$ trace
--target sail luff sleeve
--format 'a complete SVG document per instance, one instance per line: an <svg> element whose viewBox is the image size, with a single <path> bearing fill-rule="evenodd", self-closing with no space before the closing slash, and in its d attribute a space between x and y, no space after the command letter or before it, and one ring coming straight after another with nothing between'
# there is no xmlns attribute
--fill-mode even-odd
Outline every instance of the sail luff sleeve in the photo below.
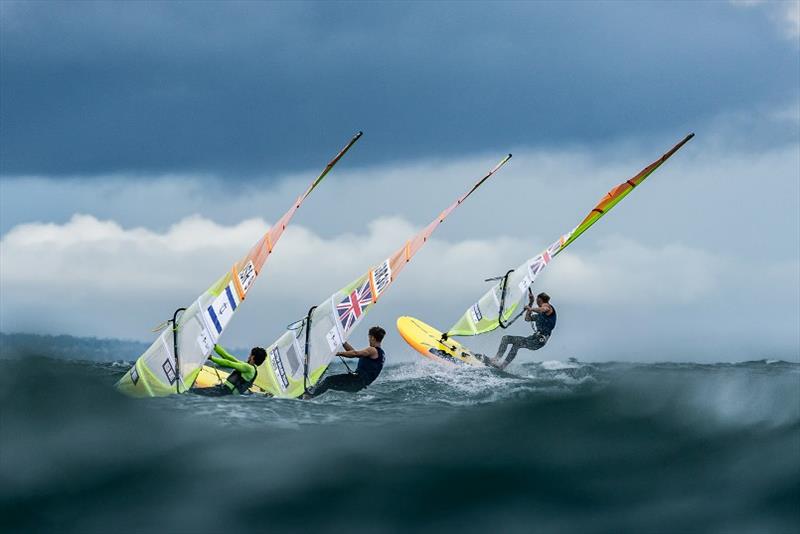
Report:
<svg viewBox="0 0 800 534"><path fill-rule="evenodd" d="M305 366L300 364L304 352L298 340L304 338L305 331L288 330L267 349L268 358L259 368L255 385L274 396L291 398L300 396L305 392L306 386L316 384L327 368L332 358L364 318L366 314L384 293L405 266L424 245L432 234L447 217L511 158L510 153L491 170L419 232L405 242L389 257L329 297L314 309L311 322L308 376L304 376Z"/></svg>
<svg viewBox="0 0 800 534"><path fill-rule="evenodd" d="M364 133L358 132L337 154L333 159L328 162L323 170L312 182L307 189L290 207L287 211L267 232L252 248L249 252L238 264L240 267L246 265L248 260L253 260L256 271L260 272L261 268L285 229L301 204L322 181L332 169L361 137Z"/></svg>
<svg viewBox="0 0 800 534"><path fill-rule="evenodd" d="M289 208L251 248L245 256L238 261L209 288L194 301L180 317L176 329L178 353L177 360L171 343L167 342L167 334L172 337L172 330L164 331L139 358L135 364L116 384L117 389L131 396L141 397L164 396L190 388L215 344L242 303L295 213L302 203L361 136L360 131L347 144L326 166Z"/></svg>
<svg viewBox="0 0 800 534"><path fill-rule="evenodd" d="M581 223L570 233L568 238L556 253L559 253L574 241L607 213L647 178L685 144L694 137L694 133L690 133L660 158L643 169L634 177L619 184L609 191L587 215Z"/></svg>
<svg viewBox="0 0 800 534"><path fill-rule="evenodd" d="M340 151L326 166L319 176L312 183L302 197L301 202L314 190L336 164L362 136L364 132L358 131L351 139Z"/></svg>
<svg viewBox="0 0 800 534"><path fill-rule="evenodd" d="M501 161L479 180L467 191L446 208L423 229L419 232L394 254L389 258L392 269L392 278L394 278L405 266L416 253L420 250L442 222L459 206L481 186L507 163L511 158L513 154L508 154Z"/></svg>
<svg viewBox="0 0 800 534"><path fill-rule="evenodd" d="M658 159L643 169L636 175L612 188L578 225L570 232L562 236L538 255L525 261L510 274L506 286L505 307L503 311L503 322L508 321L517 313L528 289L536 278L556 255L562 251L593 225L690 140L695 136L692 132L684 138ZM467 309L457 322L449 329L448 336L472 336L491 332L500 326L500 302L502 298L501 282L497 282L480 299Z"/></svg>

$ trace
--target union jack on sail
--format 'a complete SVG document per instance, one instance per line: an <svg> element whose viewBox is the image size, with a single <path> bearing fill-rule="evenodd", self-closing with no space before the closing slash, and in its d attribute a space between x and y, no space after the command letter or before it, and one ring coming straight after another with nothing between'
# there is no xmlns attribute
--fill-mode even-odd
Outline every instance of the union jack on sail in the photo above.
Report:
<svg viewBox="0 0 800 534"><path fill-rule="evenodd" d="M355 322L359 319L369 305L372 304L372 294L369 279L367 279L360 288L352 292L336 306L337 313L341 327L345 334L353 327Z"/></svg>
<svg viewBox="0 0 800 534"><path fill-rule="evenodd" d="M544 253L536 257L529 265L529 274L532 281L550 261L550 257L546 250Z"/></svg>

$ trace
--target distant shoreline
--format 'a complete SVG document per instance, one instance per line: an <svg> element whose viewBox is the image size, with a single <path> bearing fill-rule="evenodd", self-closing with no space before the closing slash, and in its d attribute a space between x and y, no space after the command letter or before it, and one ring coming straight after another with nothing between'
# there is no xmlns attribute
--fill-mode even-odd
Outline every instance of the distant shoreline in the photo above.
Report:
<svg viewBox="0 0 800 534"><path fill-rule="evenodd" d="M65 334L59 335L45 335L26 333L6 333L0 332L0 359L13 359L28 356L42 356L57 359L97 361L95 362L135 361L151 344L139 341L110 338L80 337ZM234 348L230 350L235 354L247 352L244 349Z"/></svg>

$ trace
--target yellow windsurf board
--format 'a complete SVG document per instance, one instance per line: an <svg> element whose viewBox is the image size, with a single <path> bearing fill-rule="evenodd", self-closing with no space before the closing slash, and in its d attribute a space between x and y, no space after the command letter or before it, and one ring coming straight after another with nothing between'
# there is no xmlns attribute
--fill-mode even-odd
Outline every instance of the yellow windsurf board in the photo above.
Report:
<svg viewBox="0 0 800 534"><path fill-rule="evenodd" d="M433 327L415 318L407 316L402 316L397 319L396 327L403 339L413 348L426 357L439 362L455 365L463 364L482 367L486 366L481 355L477 355L470 350L451 338L442 340L443 333Z"/></svg>

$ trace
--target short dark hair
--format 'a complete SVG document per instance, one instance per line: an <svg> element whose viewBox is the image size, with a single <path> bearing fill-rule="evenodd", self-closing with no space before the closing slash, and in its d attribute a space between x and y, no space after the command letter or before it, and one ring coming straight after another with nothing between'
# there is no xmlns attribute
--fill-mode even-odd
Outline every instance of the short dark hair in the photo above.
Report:
<svg viewBox="0 0 800 534"><path fill-rule="evenodd" d="M547 293L543 292L542 292L537 295L537 298L541 299L543 302L547 303L550 301L550 297Z"/></svg>
<svg viewBox="0 0 800 534"><path fill-rule="evenodd" d="M265 361L266 357L266 352L264 348L258 347L253 347L250 354L253 356L254 363L257 365L261 365Z"/></svg>
<svg viewBox="0 0 800 534"><path fill-rule="evenodd" d="M368 334L373 337L379 342L381 342L386 334L386 331L382 327L378 326L374 326L369 329Z"/></svg>

